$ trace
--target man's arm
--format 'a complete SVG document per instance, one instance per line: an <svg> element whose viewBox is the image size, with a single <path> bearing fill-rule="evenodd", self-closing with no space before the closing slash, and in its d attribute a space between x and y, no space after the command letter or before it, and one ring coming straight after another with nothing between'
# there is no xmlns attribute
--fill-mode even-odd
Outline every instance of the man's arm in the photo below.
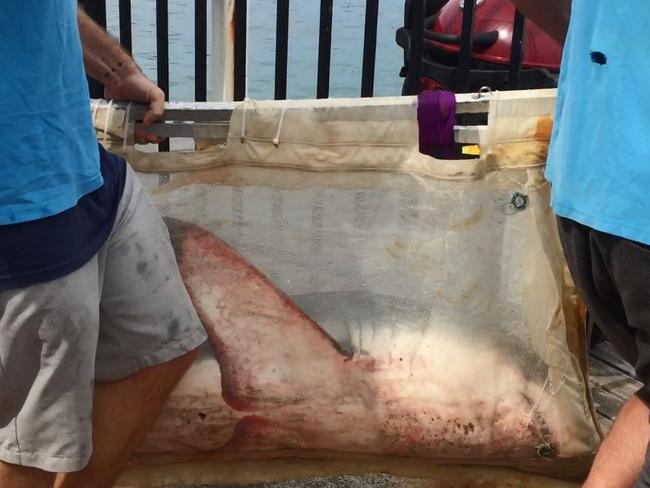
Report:
<svg viewBox="0 0 650 488"><path fill-rule="evenodd" d="M571 9L571 0L511 0L519 11L538 25L558 42L563 45L567 34Z"/></svg>
<svg viewBox="0 0 650 488"><path fill-rule="evenodd" d="M639 396L633 395L625 404L619 413L611 430L598 451L588 478L582 488L631 488L639 477L642 472L646 458L646 452L650 436L650 424L648 423L649 409ZM647 486L647 484L638 484L638 486ZM646 483L648 478L642 478Z"/></svg>
<svg viewBox="0 0 650 488"><path fill-rule="evenodd" d="M129 54L112 38L100 27L79 6L77 18L80 35L83 48L84 64L88 75L105 85L105 96L110 99L135 101L149 104L149 110L144 114L143 122L147 124L161 118L164 112L165 102L165 96L162 90L153 83L143 74ZM150 142L155 142L150 137Z"/></svg>

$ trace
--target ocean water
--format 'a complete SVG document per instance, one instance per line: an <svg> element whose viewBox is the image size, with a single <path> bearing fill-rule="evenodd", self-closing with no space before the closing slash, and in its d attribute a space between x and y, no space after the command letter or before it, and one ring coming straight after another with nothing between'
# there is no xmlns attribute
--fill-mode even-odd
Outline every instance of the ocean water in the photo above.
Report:
<svg viewBox="0 0 650 488"><path fill-rule="evenodd" d="M331 82L331 97L356 97L360 95L365 9L365 0L334 0ZM288 98L315 98L316 92L317 62L320 0L294 0L290 3ZM274 79L276 0L249 0L248 83L248 97L260 99L273 99ZM170 99L176 101L194 99L194 0L169 0L170 73ZM400 95L403 80L397 76L403 63L403 51L395 44L395 31L403 22L403 0L381 0L380 4L375 82L375 96ZM156 80L155 0L139 0L132 3L133 41L133 55L146 74ZM119 36L118 0L108 0L108 31Z"/></svg>

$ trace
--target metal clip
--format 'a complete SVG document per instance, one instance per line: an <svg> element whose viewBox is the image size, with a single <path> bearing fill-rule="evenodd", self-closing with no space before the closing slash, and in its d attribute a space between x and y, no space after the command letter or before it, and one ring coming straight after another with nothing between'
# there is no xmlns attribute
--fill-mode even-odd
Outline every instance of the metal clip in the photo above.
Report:
<svg viewBox="0 0 650 488"><path fill-rule="evenodd" d="M491 88L487 86L484 86L480 88L479 92L472 95L472 99L479 100L486 96L491 96L493 92Z"/></svg>
<svg viewBox="0 0 650 488"><path fill-rule="evenodd" d="M510 203L513 209L520 211L524 210L528 207L529 203L529 197L524 194L519 192L515 192L512 196Z"/></svg>

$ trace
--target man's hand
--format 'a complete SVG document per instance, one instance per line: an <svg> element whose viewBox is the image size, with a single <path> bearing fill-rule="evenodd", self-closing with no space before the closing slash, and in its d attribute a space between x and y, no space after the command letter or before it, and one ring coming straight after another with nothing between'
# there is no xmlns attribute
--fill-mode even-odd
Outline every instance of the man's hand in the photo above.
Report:
<svg viewBox="0 0 650 488"><path fill-rule="evenodd" d="M163 91L146 77L140 70L115 83L106 85L105 92L105 98L115 100L140 102L150 104L143 118L143 123L147 125L163 118L165 107L165 95ZM155 143L160 142L159 138L152 134L148 134L144 131L136 130L135 137L137 143L142 143L146 142Z"/></svg>
<svg viewBox="0 0 650 488"><path fill-rule="evenodd" d="M137 66L130 55L121 47L118 41L112 38L79 7L77 18L80 36L83 48L84 62L87 74L101 83L105 86L105 97L114 100L139 102L149 104L149 108L142 119L145 125L161 119L164 113L165 103L165 96L162 90L150 81ZM140 130L135 131L135 142L140 143L150 142L155 143L160 141L157 137Z"/></svg>

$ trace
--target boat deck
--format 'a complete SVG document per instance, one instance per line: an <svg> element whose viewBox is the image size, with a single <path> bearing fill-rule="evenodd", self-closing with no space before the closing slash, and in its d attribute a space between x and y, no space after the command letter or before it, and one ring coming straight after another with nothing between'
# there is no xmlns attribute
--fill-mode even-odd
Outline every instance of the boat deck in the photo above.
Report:
<svg viewBox="0 0 650 488"><path fill-rule="evenodd" d="M592 392L594 402L604 433L608 432L616 416L626 400L640 388L641 384L634 376L634 369L617 354L609 343L605 342L592 348L589 361Z"/></svg>

